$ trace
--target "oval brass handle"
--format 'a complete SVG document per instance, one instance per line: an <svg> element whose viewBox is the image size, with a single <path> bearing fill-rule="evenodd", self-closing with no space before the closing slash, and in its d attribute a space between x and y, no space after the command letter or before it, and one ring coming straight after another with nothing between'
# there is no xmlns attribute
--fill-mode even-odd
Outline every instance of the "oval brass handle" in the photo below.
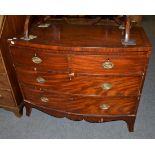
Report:
<svg viewBox="0 0 155 155"><path fill-rule="evenodd" d="M42 61L42 59L36 56L32 57L32 62L36 64L40 64Z"/></svg>
<svg viewBox="0 0 155 155"><path fill-rule="evenodd" d="M102 89L104 90L108 90L112 88L112 84L110 83L103 83L101 86Z"/></svg>
<svg viewBox="0 0 155 155"><path fill-rule="evenodd" d="M104 61L106 62L102 63L102 67L106 69L111 69L115 66L114 65L111 61L107 60L109 61Z"/></svg>
<svg viewBox="0 0 155 155"><path fill-rule="evenodd" d="M47 81L45 79L41 77L37 77L36 80L38 83L45 83Z"/></svg>
<svg viewBox="0 0 155 155"><path fill-rule="evenodd" d="M45 103L49 101L50 100L46 97L42 97L40 98L42 102L46 102Z"/></svg>
<svg viewBox="0 0 155 155"><path fill-rule="evenodd" d="M101 104L100 107L102 110L106 110L110 108L111 107L107 104Z"/></svg>

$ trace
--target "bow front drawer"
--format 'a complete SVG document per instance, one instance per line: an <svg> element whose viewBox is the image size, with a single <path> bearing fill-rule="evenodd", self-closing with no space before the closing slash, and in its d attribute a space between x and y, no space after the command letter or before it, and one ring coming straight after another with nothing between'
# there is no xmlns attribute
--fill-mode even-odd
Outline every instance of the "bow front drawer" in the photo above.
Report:
<svg viewBox="0 0 155 155"><path fill-rule="evenodd" d="M44 72L23 69L22 67L17 67L16 69L18 77L19 80L21 84L31 87L33 86L36 87L53 91L56 91L62 93L78 94L87 95L94 95L101 96L99 95L106 96L135 96L139 95L139 92L142 80L141 76L137 76L119 77L107 76L109 77L103 76L77 76L73 77L70 81L68 74L55 74Z"/></svg>
<svg viewBox="0 0 155 155"><path fill-rule="evenodd" d="M33 104L44 108L58 110L58 111L69 112L74 114L91 115L124 115L135 114L136 100L135 98L118 98L120 97L113 98L85 97L74 96L53 94L48 92L44 92L39 90L33 90L25 87L23 88L25 96L25 100L32 103Z"/></svg>
<svg viewBox="0 0 155 155"><path fill-rule="evenodd" d="M59 55L55 54L53 55L51 51L35 50L28 48L19 48L11 47L11 52L13 56L14 64L17 65L23 65L35 68L42 68L46 70L56 70L67 71L68 68L67 57L63 55Z"/></svg>
<svg viewBox="0 0 155 155"><path fill-rule="evenodd" d="M124 55L116 56L98 56L96 55L92 56L88 55L90 56L73 56L72 59L72 67L74 72L80 73L97 74L111 75L128 74L142 74L144 71L147 60L146 56L140 56L140 55L135 57L131 56L122 56Z"/></svg>

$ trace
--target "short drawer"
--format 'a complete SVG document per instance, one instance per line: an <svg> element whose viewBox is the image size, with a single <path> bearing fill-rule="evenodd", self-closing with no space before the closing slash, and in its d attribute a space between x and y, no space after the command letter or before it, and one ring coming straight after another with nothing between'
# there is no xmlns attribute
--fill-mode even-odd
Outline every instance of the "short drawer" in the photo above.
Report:
<svg viewBox="0 0 155 155"><path fill-rule="evenodd" d="M3 64L1 56L0 57L0 73L5 73L4 64Z"/></svg>
<svg viewBox="0 0 155 155"><path fill-rule="evenodd" d="M54 54L54 55L49 51L44 51L26 48L22 48L10 47L11 52L12 52L14 64L17 65L23 65L28 66L32 68L42 68L48 70L56 70L67 71L68 67L67 57L63 55L58 55Z"/></svg>
<svg viewBox="0 0 155 155"><path fill-rule="evenodd" d="M76 114L89 115L126 115L135 114L137 101L135 98L118 98L120 97L115 98L111 98L83 97L75 96L61 95L45 92L38 90L33 90L25 87L23 88L25 99L25 101L31 102L33 104L37 106L46 108L50 109L54 109L59 111L68 112Z"/></svg>
<svg viewBox="0 0 155 155"><path fill-rule="evenodd" d="M9 83L7 77L7 75L5 74L0 74L0 89L10 89Z"/></svg>
<svg viewBox="0 0 155 155"><path fill-rule="evenodd" d="M141 87L142 77L140 76L133 76L135 77L129 76L125 77L109 76L77 76L73 77L70 81L69 75L67 74L53 74L45 72L36 71L26 70L20 67L17 67L16 69L19 80L23 85L31 86L45 89L62 93L77 94L87 95L108 96L135 96L139 95L140 87Z"/></svg>
<svg viewBox="0 0 155 155"><path fill-rule="evenodd" d="M73 71L79 73L98 74L116 75L123 74L143 74L147 62L147 58L144 55L140 56L140 55L135 57L131 56L125 56L119 55L121 56L73 56L72 59L72 65Z"/></svg>
<svg viewBox="0 0 155 155"><path fill-rule="evenodd" d="M12 95L10 91L0 90L0 105L7 106L15 106L15 103L13 99Z"/></svg>

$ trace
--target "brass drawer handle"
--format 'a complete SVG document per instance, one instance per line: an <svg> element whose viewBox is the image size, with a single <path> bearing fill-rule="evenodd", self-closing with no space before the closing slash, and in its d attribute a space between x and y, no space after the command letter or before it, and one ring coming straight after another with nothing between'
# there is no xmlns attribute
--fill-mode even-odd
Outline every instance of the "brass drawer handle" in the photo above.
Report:
<svg viewBox="0 0 155 155"><path fill-rule="evenodd" d="M50 100L46 97L42 97L40 98L42 102L46 103Z"/></svg>
<svg viewBox="0 0 155 155"><path fill-rule="evenodd" d="M115 66L114 65L111 61L108 60L106 61L103 63L102 62L102 67L105 69L111 69Z"/></svg>
<svg viewBox="0 0 155 155"><path fill-rule="evenodd" d="M102 89L104 90L108 90L112 88L112 84L110 83L103 83L101 86Z"/></svg>
<svg viewBox="0 0 155 155"><path fill-rule="evenodd" d="M45 83L47 81L45 79L41 77L37 77L36 80L38 83Z"/></svg>
<svg viewBox="0 0 155 155"><path fill-rule="evenodd" d="M32 62L36 64L40 64L42 61L42 59L36 56L32 57Z"/></svg>
<svg viewBox="0 0 155 155"><path fill-rule="evenodd" d="M106 104L101 104L100 107L102 110L106 110L110 108L110 105Z"/></svg>

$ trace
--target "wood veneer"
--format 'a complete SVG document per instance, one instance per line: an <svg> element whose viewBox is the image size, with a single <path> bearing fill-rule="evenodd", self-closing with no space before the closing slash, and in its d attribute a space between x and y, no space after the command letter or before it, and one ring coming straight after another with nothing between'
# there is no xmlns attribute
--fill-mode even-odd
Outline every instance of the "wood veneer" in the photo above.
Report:
<svg viewBox="0 0 155 155"><path fill-rule="evenodd" d="M74 56L72 59L73 63L72 68L73 66L73 71L80 73L98 74L106 75L104 74L112 75L129 74L142 74L145 68L145 63L146 65L147 60L145 55L139 56L117 56L114 55L110 56ZM111 61L114 65L113 69L104 69L102 65L107 60ZM138 58L138 62L137 60Z"/></svg>
<svg viewBox="0 0 155 155"><path fill-rule="evenodd" d="M0 97L0 108L3 108L10 111L14 112L15 115L19 117L22 115L23 103L22 95L17 81L16 74L14 69L13 64L9 50L8 45L7 39L8 39L19 33L23 31L23 27L25 19L25 16L1 16L0 20L1 19L2 19L0 23L1 23L0 32Z"/></svg>
<svg viewBox="0 0 155 155"><path fill-rule="evenodd" d="M34 71L28 68L27 69L22 67L17 67L16 70L19 80L20 84L26 86L30 87L46 89L50 91L57 92L59 92L69 94L92 95L96 95L111 96L137 96L139 95L139 91L142 81L142 77L140 76L125 76L127 77L121 76L93 76L87 75L83 76L79 75L75 75L73 79L71 81L68 74L60 73L58 74L54 73L50 73L43 71ZM113 87L109 90L105 90L101 87L105 83L110 83ZM44 78L45 82L40 83L36 80L39 78Z"/></svg>
<svg viewBox="0 0 155 155"><path fill-rule="evenodd" d="M71 95L67 95L61 94L61 95L53 93L45 92L47 91L33 90L29 89L26 87L22 87L22 88L25 93L24 92L25 101L29 102L35 105L36 105L49 109L54 109L54 110L66 113L70 113L80 115L94 116L95 115L99 116L108 115L133 115L135 114L135 110L136 102L135 98L131 98L127 97L126 98L116 97L111 98L107 97L87 97ZM109 104L110 108L105 110L100 109L100 105L104 103ZM47 103L43 103L41 100L41 96L42 97L44 96L48 97L49 101Z"/></svg>
<svg viewBox="0 0 155 155"><path fill-rule="evenodd" d="M99 122L123 120L128 124L129 131L133 131L137 112L147 68L152 48L150 43L142 27L138 26L132 27L130 37L136 39L136 45L129 46L125 46L121 43L124 36L124 30L119 29L118 25L88 25L68 24L61 21L47 20L42 21L34 21L28 30L28 23L26 20L26 27L27 36L17 35L17 39L13 39L10 43L10 50L21 90L24 97L24 104L26 108L26 113L29 117L32 108L38 109L48 114L58 117L66 117L72 120L85 120L91 122ZM104 83L108 83L112 84L112 88L105 90L100 85ZM49 27L40 27L40 24L46 24L50 24ZM36 57L41 60L39 63L32 60ZM30 35L37 36L33 39L28 41ZM109 64L110 62L110 68L106 68L105 62ZM36 79L39 77L39 81Z"/></svg>

